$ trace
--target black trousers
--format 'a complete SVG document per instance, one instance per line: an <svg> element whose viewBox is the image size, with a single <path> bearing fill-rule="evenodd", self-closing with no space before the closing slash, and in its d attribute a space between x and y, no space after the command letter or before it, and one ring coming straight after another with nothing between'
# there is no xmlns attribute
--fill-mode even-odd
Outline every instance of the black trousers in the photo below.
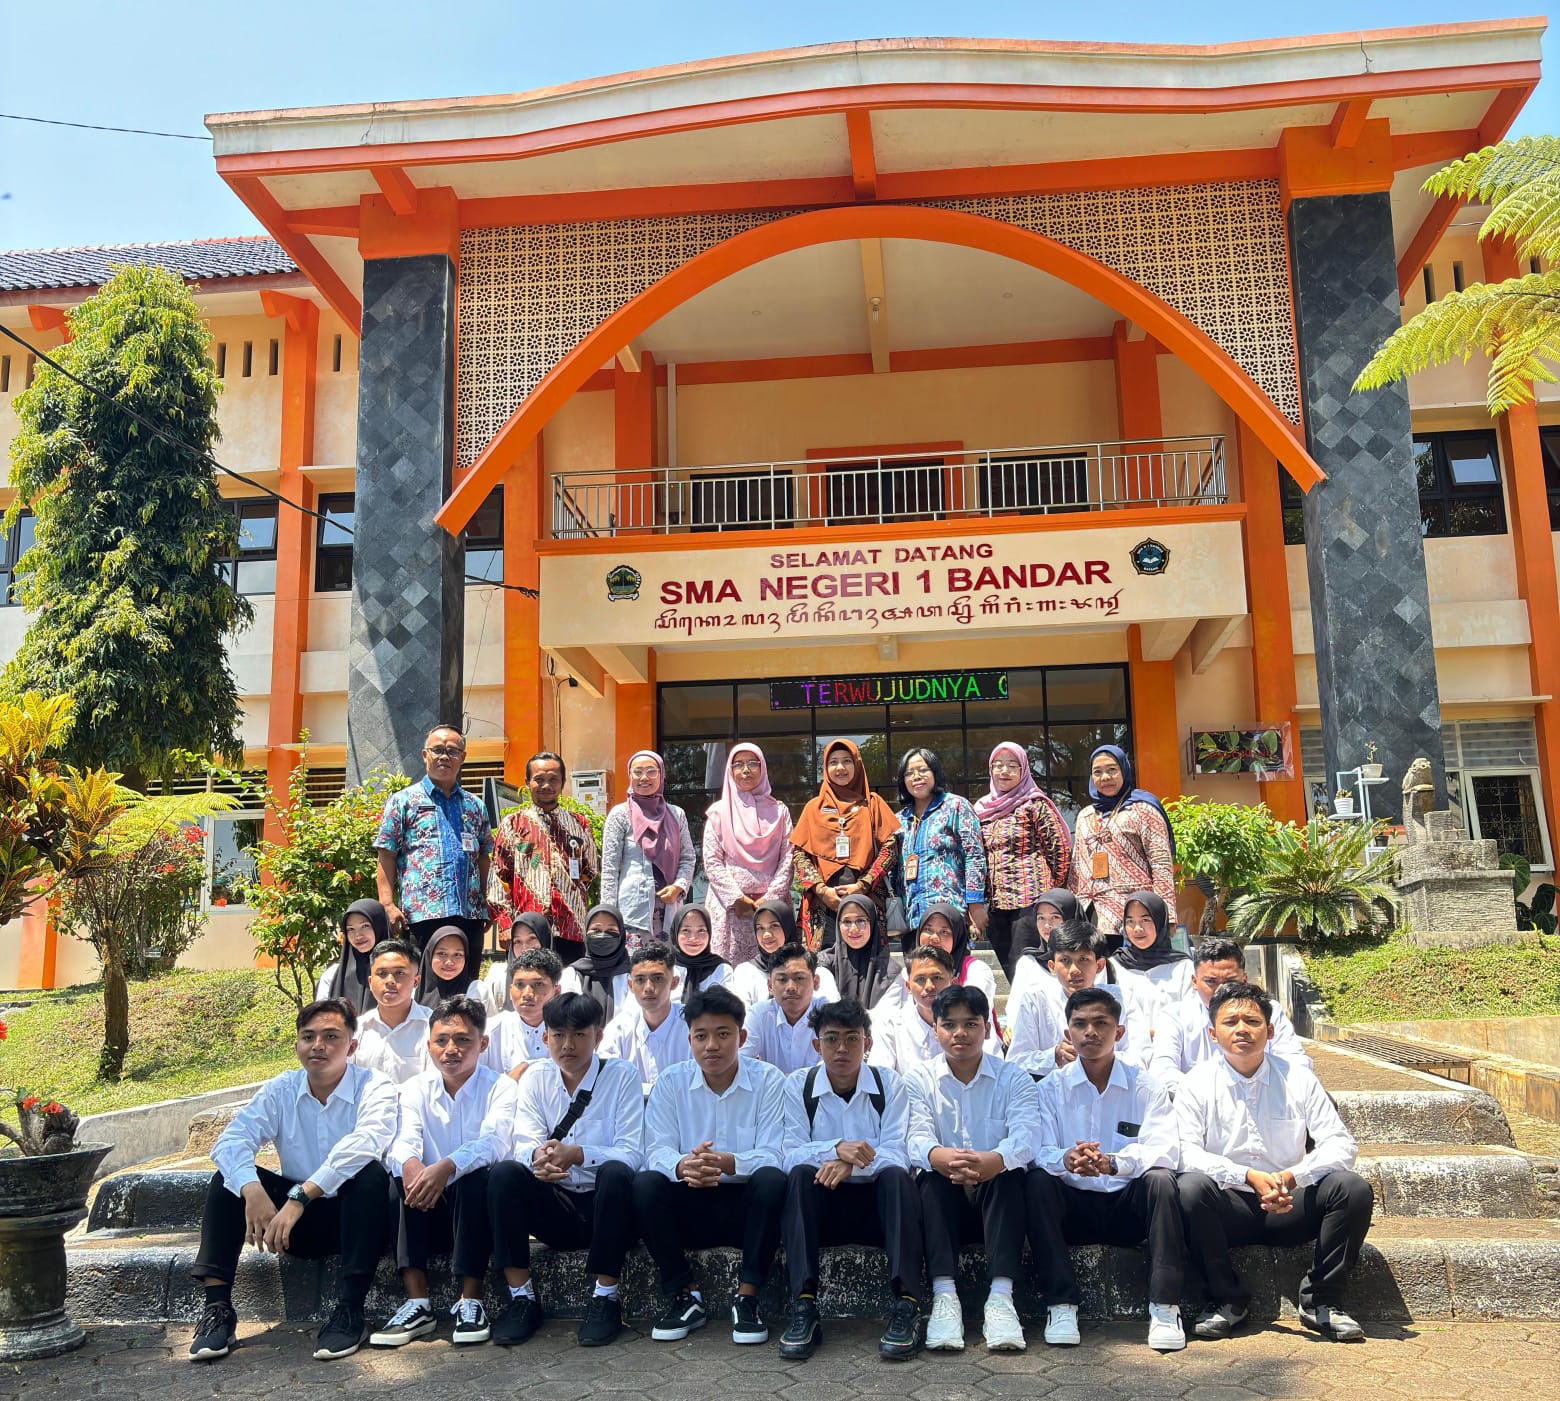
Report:
<svg viewBox="0 0 1560 1401"><path fill-rule="evenodd" d="M788 1178L779 1168L765 1167L743 1182L723 1182L713 1188L694 1188L653 1171L641 1171L635 1176L633 1194L638 1229L659 1270L663 1292L674 1293L691 1287L694 1275L684 1249L740 1245L742 1254L739 1282L761 1287L771 1270L778 1245Z"/></svg>
<svg viewBox="0 0 1560 1401"><path fill-rule="evenodd" d="M783 1220L783 1234L792 1296L817 1292L821 1245L882 1245L887 1252L892 1294L919 1296L923 1265L921 1211L918 1197L908 1171L895 1166L884 1167L871 1179L850 1179L833 1188L819 1186L815 1180L817 1168L803 1164L790 1171Z"/></svg>
<svg viewBox="0 0 1560 1401"><path fill-rule="evenodd" d="M1148 1297L1154 1303L1179 1304L1183 1294L1186 1248L1175 1173L1165 1168L1153 1168L1113 1192L1083 1190L1039 1167L1030 1167L1025 1174L1026 1212L1036 1287L1047 1303L1081 1303L1067 1247L1091 1244L1135 1246L1145 1243L1149 1268Z"/></svg>
<svg viewBox="0 0 1560 1401"><path fill-rule="evenodd" d="M457 1277L485 1277L491 1248L488 1200L489 1168L480 1168L447 1184L441 1199L429 1210L408 1207L405 1202L405 1186L399 1177L392 1181L397 1204L396 1255L398 1269L426 1270L429 1256L446 1249L451 1249L453 1272Z"/></svg>
<svg viewBox="0 0 1560 1401"><path fill-rule="evenodd" d="M984 936L997 955L1006 976L1011 980L1016 961L1027 942L1037 939L1035 920L1036 905L1031 904L1017 909L1003 909L988 905L988 921Z"/></svg>
<svg viewBox="0 0 1560 1401"><path fill-rule="evenodd" d="M307 1206L292 1231L287 1253L305 1259L320 1259L341 1254L341 1293L343 1301L361 1307L386 1244L388 1175L379 1161L368 1163L342 1185L334 1197L318 1199ZM203 1212L200 1248L190 1273L197 1278L213 1278L232 1284L246 1234L244 1201L225 1187L220 1171L212 1175ZM263 1167L257 1167L258 1180L274 1205L281 1208L294 1182Z"/></svg>
<svg viewBox="0 0 1560 1401"><path fill-rule="evenodd" d="M1291 1210L1282 1214L1265 1213L1255 1192L1222 1187L1201 1172L1184 1172L1179 1179L1179 1195L1191 1265L1202 1272L1208 1303L1246 1305L1251 1294L1231 1262L1230 1247L1255 1244L1293 1245L1316 1240L1313 1264L1299 1286L1300 1306L1339 1305L1348 1275L1356 1263L1371 1220L1374 1196L1370 1183L1352 1171L1339 1170L1296 1192Z"/></svg>
<svg viewBox="0 0 1560 1401"><path fill-rule="evenodd" d="M626 1256L634 1243L633 1200L634 1171L621 1162L609 1161L596 1170L594 1190L572 1191L559 1184L539 1181L526 1166L512 1160L496 1164L489 1173L488 1206L492 1223L493 1255L499 1268L529 1269L531 1236L556 1249L587 1249L587 1275L620 1278Z"/></svg>
<svg viewBox="0 0 1560 1401"><path fill-rule="evenodd" d="M462 929L468 935L468 944L474 955L476 963L480 964L483 937L489 922L485 919L458 917L447 917L427 920L408 921L408 934L420 954L434 932L448 924Z"/></svg>
<svg viewBox="0 0 1560 1401"><path fill-rule="evenodd" d="M973 1187L956 1184L931 1169L919 1172L917 1182L923 1217L928 1275L933 1281L940 1277L957 1277L959 1251L966 1242L983 1241L987 1250L988 1278L1018 1277L1025 1229L1024 1171L1006 1169L990 1180Z"/></svg>

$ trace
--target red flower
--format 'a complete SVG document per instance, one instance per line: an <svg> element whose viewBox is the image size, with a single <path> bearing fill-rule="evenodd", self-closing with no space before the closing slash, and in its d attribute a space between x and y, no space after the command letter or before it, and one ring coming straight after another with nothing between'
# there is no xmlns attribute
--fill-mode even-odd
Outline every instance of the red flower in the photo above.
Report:
<svg viewBox="0 0 1560 1401"><path fill-rule="evenodd" d="M211 903L213 907L219 908L227 906L228 902L226 898L217 897L213 899Z"/></svg>
<svg viewBox="0 0 1560 1401"><path fill-rule="evenodd" d="M32 1110L39 1102L38 1096L34 1095L30 1095L22 1100L19 1107L23 1110L28 1111Z"/></svg>
<svg viewBox="0 0 1560 1401"><path fill-rule="evenodd" d="M56 1102L51 1101L44 1106L44 1114L51 1115L59 1114L64 1112L63 1106Z"/></svg>
<svg viewBox="0 0 1560 1401"><path fill-rule="evenodd" d="M8 1029L6 1023L2 1020L0 1020L0 1041L4 1041L7 1037L8 1033Z"/></svg>

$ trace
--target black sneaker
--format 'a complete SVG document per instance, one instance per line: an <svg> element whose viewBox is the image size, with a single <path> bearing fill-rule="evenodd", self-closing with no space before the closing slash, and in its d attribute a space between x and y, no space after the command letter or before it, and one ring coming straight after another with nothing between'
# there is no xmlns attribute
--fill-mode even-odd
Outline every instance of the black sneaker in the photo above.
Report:
<svg viewBox="0 0 1560 1401"><path fill-rule="evenodd" d="M339 1302L317 1336L317 1345L313 1355L316 1360L334 1360L350 1356L360 1348L367 1332L364 1308Z"/></svg>
<svg viewBox="0 0 1560 1401"><path fill-rule="evenodd" d="M816 1300L810 1296L800 1296L793 1302L789 1322L779 1343L779 1356L793 1360L804 1360L810 1357L824 1341Z"/></svg>
<svg viewBox="0 0 1560 1401"><path fill-rule="evenodd" d="M1362 1341L1365 1336L1363 1328L1351 1316L1341 1309L1326 1305L1316 1305L1311 1308L1300 1307L1299 1317L1303 1326L1334 1341L1345 1342Z"/></svg>
<svg viewBox="0 0 1560 1401"><path fill-rule="evenodd" d="M708 1313L703 1303L686 1290L667 1298L663 1311L652 1327L652 1339L662 1341L677 1341L685 1338L692 1332L704 1326L708 1319Z"/></svg>
<svg viewBox="0 0 1560 1401"><path fill-rule="evenodd" d="M1221 1340L1229 1338L1233 1332L1244 1324L1248 1316L1248 1310L1238 1305L1226 1303L1206 1308L1197 1316L1193 1329L1195 1337L1205 1340Z"/></svg>
<svg viewBox="0 0 1560 1401"><path fill-rule="evenodd" d="M227 1355L236 1344L237 1315L230 1303L207 1302L200 1316L188 1354L191 1360L211 1361Z"/></svg>
<svg viewBox="0 0 1560 1401"><path fill-rule="evenodd" d="M452 1341L456 1345L485 1343L490 1339L490 1328L488 1318L481 1300L462 1297L452 1306L451 1313L455 1319Z"/></svg>
<svg viewBox="0 0 1560 1401"><path fill-rule="evenodd" d="M734 1295L731 1310L733 1342L740 1345L762 1344L768 1341L769 1332L759 1313L757 1296Z"/></svg>
<svg viewBox="0 0 1560 1401"><path fill-rule="evenodd" d="M902 1296L895 1299L889 1310L879 1345L880 1356L886 1360L903 1360L913 1357L920 1349L920 1306L916 1299Z"/></svg>
<svg viewBox="0 0 1560 1401"><path fill-rule="evenodd" d="M536 1298L525 1296L514 1297L491 1330L492 1342L500 1346L513 1346L525 1343L534 1335L544 1318L543 1310Z"/></svg>
<svg viewBox="0 0 1560 1401"><path fill-rule="evenodd" d="M587 1308L587 1312L578 1329L577 1336L578 1345L586 1347L604 1346L615 1340L623 1329L621 1303L617 1297L592 1296Z"/></svg>
<svg viewBox="0 0 1560 1401"><path fill-rule="evenodd" d="M435 1331L438 1322L430 1308L423 1304L408 1301L379 1329L372 1333L369 1339L370 1345L376 1347L398 1347Z"/></svg>

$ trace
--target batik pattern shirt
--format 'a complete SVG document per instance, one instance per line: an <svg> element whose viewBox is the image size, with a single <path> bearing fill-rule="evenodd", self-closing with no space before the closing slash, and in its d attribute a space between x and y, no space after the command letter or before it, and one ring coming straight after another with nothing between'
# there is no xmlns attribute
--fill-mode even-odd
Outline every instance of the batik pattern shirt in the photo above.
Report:
<svg viewBox="0 0 1560 1401"><path fill-rule="evenodd" d="M410 922L452 917L486 920L489 913L479 873L480 857L493 855L494 842L485 807L477 798L458 786L447 796L427 777L389 797L373 847L395 853L399 907Z"/></svg>
<svg viewBox="0 0 1560 1401"><path fill-rule="evenodd" d="M530 805L505 815L499 826L489 892L501 930L511 927L517 914L538 912L549 920L556 938L581 943L587 908L587 893L599 870L598 854L587 820L559 806L549 815ZM579 879L571 877L571 858L579 860Z"/></svg>
<svg viewBox="0 0 1560 1401"><path fill-rule="evenodd" d="M903 898L909 927L916 930L929 905L947 903L963 909L987 899L987 867L980 826L969 800L947 792L931 803L919 820L910 804L899 810L901 852L894 885Z"/></svg>
<svg viewBox="0 0 1560 1401"><path fill-rule="evenodd" d="M1174 866L1168 829L1156 809L1139 801L1116 809L1104 819L1096 808L1087 805L1077 818L1069 888L1081 901L1093 901L1100 930L1114 933L1121 923L1127 898L1138 890L1150 890L1164 899L1170 926L1176 922ZM1103 879L1093 876L1095 856L1103 856L1109 872Z"/></svg>
<svg viewBox="0 0 1560 1401"><path fill-rule="evenodd" d="M1008 814L980 825L987 865L987 897L993 908L1010 911L1024 909L1036 903L1045 890L1066 888L1071 864L1071 834L1058 819L1052 806L1040 798L1033 798Z"/></svg>

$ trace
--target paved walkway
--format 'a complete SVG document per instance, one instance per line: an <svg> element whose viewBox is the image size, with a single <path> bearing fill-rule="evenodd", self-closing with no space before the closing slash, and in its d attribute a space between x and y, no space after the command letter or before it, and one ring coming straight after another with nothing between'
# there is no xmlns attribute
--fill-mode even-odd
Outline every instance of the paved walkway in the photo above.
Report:
<svg viewBox="0 0 1560 1401"><path fill-rule="evenodd" d="M1143 1346L1144 1324L1084 1325L1084 1346L1071 1350L1049 1349L1035 1339L1028 1353L988 1355L977 1343L961 1355L925 1355L904 1364L884 1364L875 1357L876 1329L865 1323L829 1323L827 1346L808 1363L783 1364L772 1345L737 1349L716 1326L680 1345L627 1336L612 1347L586 1353L574 1345L571 1324L551 1323L524 1349L455 1349L442 1340L417 1342L399 1351L366 1350L337 1364L312 1361L309 1331L292 1326L244 1325L240 1350L216 1365L185 1361L189 1327L122 1326L95 1329L86 1348L58 1361L0 1366L2 1401L76 1401L88 1397L204 1401L216 1394L239 1398L351 1396L356 1401L443 1397L573 1401L609 1396L626 1401L738 1401L779 1396L789 1401L843 1401L857 1395L944 1401L1011 1396L1090 1401L1184 1398L1188 1401L1247 1401L1252 1398L1334 1401L1489 1397L1493 1385L1503 1396L1554 1396L1560 1388L1560 1324L1497 1323L1370 1325L1363 1345L1331 1345L1289 1323L1271 1325L1223 1344L1194 1344L1181 1354L1159 1357Z"/></svg>

